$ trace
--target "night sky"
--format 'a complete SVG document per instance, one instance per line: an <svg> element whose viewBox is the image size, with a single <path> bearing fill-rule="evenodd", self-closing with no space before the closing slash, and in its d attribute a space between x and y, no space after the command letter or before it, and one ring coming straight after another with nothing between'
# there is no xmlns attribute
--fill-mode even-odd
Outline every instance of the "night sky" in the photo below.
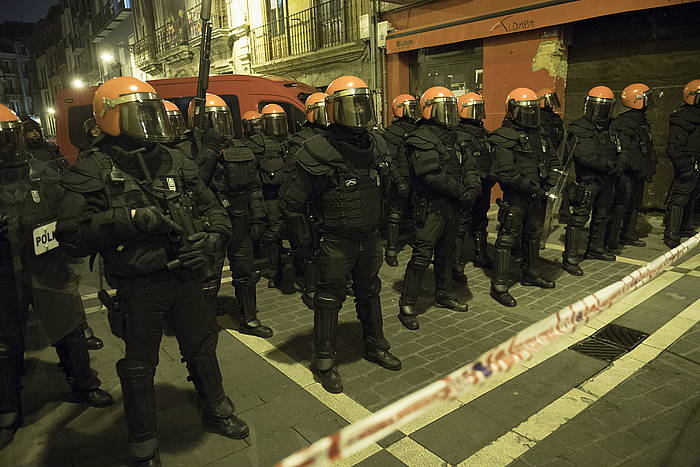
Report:
<svg viewBox="0 0 700 467"><path fill-rule="evenodd" d="M6 21L16 21L35 22L45 17L50 6L58 4L59 0L0 0L0 23Z"/></svg>

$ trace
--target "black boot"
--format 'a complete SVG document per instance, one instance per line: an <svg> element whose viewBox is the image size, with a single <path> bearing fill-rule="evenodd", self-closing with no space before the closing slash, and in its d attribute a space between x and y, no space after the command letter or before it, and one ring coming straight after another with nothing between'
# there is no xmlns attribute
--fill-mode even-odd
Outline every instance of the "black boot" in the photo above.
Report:
<svg viewBox="0 0 700 467"><path fill-rule="evenodd" d="M468 305L459 301L457 296L455 292L450 290L436 290L435 300L437 305L441 307L450 309L459 312L464 312L468 311Z"/></svg>
<svg viewBox="0 0 700 467"><path fill-rule="evenodd" d="M102 340L94 335L94 333L91 327L87 326L84 332L85 336L87 340L89 350L98 350L103 348L104 344Z"/></svg>
<svg viewBox="0 0 700 467"><path fill-rule="evenodd" d="M645 247L646 243L640 240L638 235L636 233L636 227L638 216L638 210L635 209L626 214L623 224L623 229L620 240L621 244L637 247Z"/></svg>
<svg viewBox="0 0 700 467"><path fill-rule="evenodd" d="M699 233L692 226L692 221L694 216L696 201L695 199L691 199L684 209L682 219L680 230L680 238L686 238L691 237Z"/></svg>
<svg viewBox="0 0 700 467"><path fill-rule="evenodd" d="M265 249L268 261L269 268L268 285L267 283L268 288L278 288L282 281L282 270L280 252L280 245L279 241L269 241L265 243Z"/></svg>
<svg viewBox="0 0 700 467"><path fill-rule="evenodd" d="M495 252L490 294L491 297L504 306L509 307L515 307L518 303L508 290L511 249L502 249L496 248Z"/></svg>
<svg viewBox="0 0 700 467"><path fill-rule="evenodd" d="M155 407L155 394L153 380L155 368L147 363L134 360L121 359L116 365L116 369L121 382L123 397L124 413L127 424L130 450L140 465L159 465L158 455L159 445Z"/></svg>
<svg viewBox="0 0 700 467"><path fill-rule="evenodd" d="M363 328L363 338L365 345L365 359L382 367L393 371L397 371L401 369L401 361L389 352L390 346L383 333L383 322L381 306L381 302L378 293L367 298L356 299L356 312Z"/></svg>
<svg viewBox="0 0 700 467"><path fill-rule="evenodd" d="M475 267L489 269L493 269L493 263L488 256L487 241L487 233L485 229L481 230L477 230L474 234L474 254L473 263Z"/></svg>
<svg viewBox="0 0 700 467"><path fill-rule="evenodd" d="M8 342L0 341L0 450L12 442L15 433L23 423L20 394L21 387L20 382L20 363L23 353Z"/></svg>
<svg viewBox="0 0 700 467"><path fill-rule="evenodd" d="M680 243L680 228L683 216L683 207L676 205L669 205L666 210L665 221L664 244L670 248L676 248Z"/></svg>
<svg viewBox="0 0 700 467"><path fill-rule="evenodd" d="M605 241L606 250L614 254L621 254L620 235L622 226L623 218L619 215L612 215L609 220L607 224L606 240Z"/></svg>
<svg viewBox="0 0 700 467"><path fill-rule="evenodd" d="M338 300L324 294L317 293L314 299L314 359L312 365L312 370L316 379L320 382L326 391L336 394L343 391L342 381L335 367L335 352L338 315L341 305Z"/></svg>
<svg viewBox="0 0 700 467"><path fill-rule="evenodd" d="M464 272L465 264L463 260L463 252L465 247L466 235L457 236L455 254L452 262L452 268L451 277L453 281L463 284L468 287L468 278Z"/></svg>
<svg viewBox="0 0 700 467"><path fill-rule="evenodd" d="M540 288L549 289L555 288L555 282L542 278L539 265L540 261L539 251L540 243L540 238L532 238L526 240L523 242L524 250L524 260L521 266L523 273L521 281L521 285L526 286L535 286Z"/></svg>
<svg viewBox="0 0 700 467"><path fill-rule="evenodd" d="M82 329L76 329L53 344L59 357L59 364L65 373L68 382L72 389L72 401L80 403L86 403L93 407L103 408L113 405L113 399L111 395L99 388L101 383L91 368L87 340Z"/></svg>
<svg viewBox="0 0 700 467"><path fill-rule="evenodd" d="M580 266L580 257L578 253L578 247L582 233L582 229L579 227L569 225L566 227L565 240L565 248L562 257L562 269L574 276L583 276L584 272Z"/></svg>
<svg viewBox="0 0 700 467"><path fill-rule="evenodd" d="M604 261L615 261L615 256L607 251L604 246L604 239L606 223L592 222L591 220L589 232L589 241L587 250L585 255L587 259L596 259Z"/></svg>
<svg viewBox="0 0 700 467"><path fill-rule="evenodd" d="M405 271L402 292L399 302L400 309L398 317L403 326L410 330L417 330L420 326L417 318L418 312L416 308L417 301L422 285L423 278L427 269L427 265L417 264L413 261L409 261Z"/></svg>
<svg viewBox="0 0 700 467"><path fill-rule="evenodd" d="M392 222L388 222L386 226L385 263L391 267L397 267L399 264L397 257L398 251L399 223Z"/></svg>
<svg viewBox="0 0 700 467"><path fill-rule="evenodd" d="M268 338L273 335L273 331L269 327L262 325L260 321L257 317L257 300L256 285L260 277L259 271L245 278L233 280L235 293L240 305L241 313L241 320L240 331L241 333L263 338Z"/></svg>

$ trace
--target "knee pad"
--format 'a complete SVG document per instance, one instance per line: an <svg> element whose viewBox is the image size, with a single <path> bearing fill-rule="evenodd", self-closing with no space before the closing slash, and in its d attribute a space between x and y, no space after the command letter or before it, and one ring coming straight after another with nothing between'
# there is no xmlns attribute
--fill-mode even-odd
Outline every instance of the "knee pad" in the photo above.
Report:
<svg viewBox="0 0 700 467"><path fill-rule="evenodd" d="M155 367L149 363L136 360L131 360L124 358L117 362L116 369L118 375L120 379L137 380L152 378L155 373Z"/></svg>
<svg viewBox="0 0 700 467"><path fill-rule="evenodd" d="M241 278L234 279L233 282L234 287L239 286L255 286L259 281L261 277L261 271L255 271L254 273L248 276Z"/></svg>
<svg viewBox="0 0 700 467"><path fill-rule="evenodd" d="M498 234L495 243L495 248L503 250L509 250L514 247L517 243L517 235L516 235L509 231L505 230Z"/></svg>
<svg viewBox="0 0 700 467"><path fill-rule="evenodd" d="M326 293L320 292L315 295L313 300L315 309L319 312L323 313L324 312L338 313L342 306L342 301L336 297Z"/></svg>
<svg viewBox="0 0 700 467"><path fill-rule="evenodd" d="M401 221L401 215L398 213L393 212L388 215L387 223L399 224Z"/></svg>
<svg viewBox="0 0 700 467"><path fill-rule="evenodd" d="M408 262L407 266L408 268L416 270L427 270L430 264L430 262L431 261L420 258L413 258Z"/></svg>

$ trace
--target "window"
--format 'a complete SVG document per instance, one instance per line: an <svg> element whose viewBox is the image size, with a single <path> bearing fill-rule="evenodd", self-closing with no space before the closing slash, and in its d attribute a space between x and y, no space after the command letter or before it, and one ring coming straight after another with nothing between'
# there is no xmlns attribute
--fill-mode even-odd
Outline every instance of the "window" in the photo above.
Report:
<svg viewBox="0 0 700 467"><path fill-rule="evenodd" d="M3 72L6 73L10 73L10 62L7 60L2 60L0 63Z"/></svg>
<svg viewBox="0 0 700 467"><path fill-rule="evenodd" d="M18 115L22 114L21 113L20 111L19 102L18 101L10 101L9 104L13 111Z"/></svg>
<svg viewBox="0 0 700 467"><path fill-rule="evenodd" d="M296 133L301 128L301 124L306 120L304 113L295 106L287 102L273 101L260 101L258 104L258 111L261 111L265 105L272 103L280 105L284 110L287 116L287 120L288 128L290 133Z"/></svg>
<svg viewBox="0 0 700 467"><path fill-rule="evenodd" d="M14 94L14 83L12 79L7 79L5 88L7 93L10 94Z"/></svg>
<svg viewBox="0 0 700 467"><path fill-rule="evenodd" d="M20 50L22 55L27 55L27 50L25 46L23 44L21 47L20 45Z"/></svg>
<svg viewBox="0 0 700 467"><path fill-rule="evenodd" d="M266 5L267 20L270 26L270 35L280 35L285 33L285 0L264 0Z"/></svg>

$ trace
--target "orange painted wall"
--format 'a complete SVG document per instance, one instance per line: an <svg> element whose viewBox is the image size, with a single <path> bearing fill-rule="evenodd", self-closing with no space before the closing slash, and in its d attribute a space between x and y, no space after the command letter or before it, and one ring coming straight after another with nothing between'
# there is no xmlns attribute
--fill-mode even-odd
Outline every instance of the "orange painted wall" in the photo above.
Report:
<svg viewBox="0 0 700 467"><path fill-rule="evenodd" d="M385 92L386 96L387 108L384 113L385 119L384 124L389 125L393 117L391 109L391 102L397 95L408 92L409 88L409 63L408 54L390 54L386 56L386 67L387 79Z"/></svg>

